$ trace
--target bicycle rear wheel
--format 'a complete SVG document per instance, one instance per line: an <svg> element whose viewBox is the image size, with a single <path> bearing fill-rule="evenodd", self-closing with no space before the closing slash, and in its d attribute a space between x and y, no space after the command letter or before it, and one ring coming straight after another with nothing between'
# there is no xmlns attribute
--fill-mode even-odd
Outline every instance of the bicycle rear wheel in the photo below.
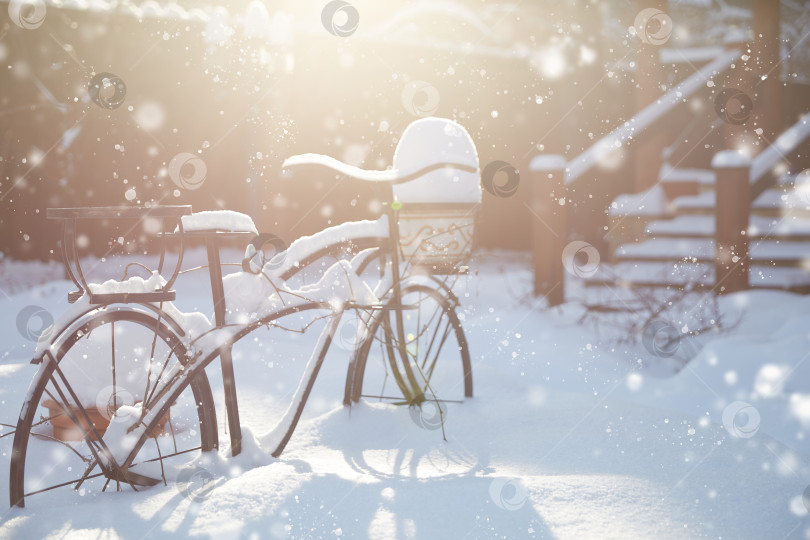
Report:
<svg viewBox="0 0 810 540"><path fill-rule="evenodd" d="M109 452L134 444L123 438L135 439L117 427L124 406L131 406L133 414L148 407L157 387L173 370L184 369L188 361L186 347L171 327L152 313L138 309L117 309L108 307L69 332L53 356L47 353L29 390L29 395L22 407L13 442L9 488L11 505L24 506L26 497L72 486L79 496L113 487L118 490L128 486L132 488L175 480L173 474L197 454L217 447L216 413L209 383L201 369L163 415L148 427L149 444L142 444L124 471L108 461ZM139 467L152 469L153 474L145 476L137 472ZM120 466L124 460L116 456L115 461Z"/></svg>
<svg viewBox="0 0 810 540"><path fill-rule="evenodd" d="M382 310L371 312L366 321L366 335L356 353L347 377L345 403L355 402L362 398L369 400L400 404L419 405L425 401L458 402L473 396L472 374L468 345L456 310L456 302L437 289L419 284L403 286L400 306L394 306L390 298Z"/></svg>

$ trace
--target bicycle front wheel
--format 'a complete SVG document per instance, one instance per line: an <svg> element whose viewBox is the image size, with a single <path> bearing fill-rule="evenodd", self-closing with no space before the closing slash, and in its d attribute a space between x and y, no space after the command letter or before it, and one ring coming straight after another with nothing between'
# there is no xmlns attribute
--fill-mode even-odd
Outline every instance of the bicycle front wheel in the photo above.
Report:
<svg viewBox="0 0 810 540"><path fill-rule="evenodd" d="M71 488L79 496L108 489L130 489L175 480L171 475L200 452L217 448L217 436L215 409L209 383L201 369L163 415L148 428L149 443L140 445L136 456L129 456L127 470L123 472L104 460L111 448L122 448L131 443L112 439L118 437L115 423L121 421L118 409L130 406L135 413L147 409L156 389L169 374L184 369L189 360L183 342L164 320L145 310L107 307L70 332L53 355L46 354L20 413L13 444L10 475L10 505L23 506L28 496ZM134 472L142 463L157 474L143 476ZM120 438L133 437L124 433Z"/></svg>
<svg viewBox="0 0 810 540"><path fill-rule="evenodd" d="M456 309L456 301L435 288L418 284L403 286L400 304L395 306L390 298L382 310L371 312L367 319L365 336L358 349L347 377L345 403L355 402L362 398L373 401L412 405L420 405L423 401L458 402L473 396L472 373L468 345Z"/></svg>

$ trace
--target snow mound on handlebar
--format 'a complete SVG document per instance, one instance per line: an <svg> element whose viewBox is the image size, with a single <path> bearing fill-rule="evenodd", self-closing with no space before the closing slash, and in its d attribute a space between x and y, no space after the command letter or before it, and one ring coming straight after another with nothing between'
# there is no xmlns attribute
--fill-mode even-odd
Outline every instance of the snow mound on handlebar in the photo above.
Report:
<svg viewBox="0 0 810 540"><path fill-rule="evenodd" d="M310 302L320 302L329 303L337 312L347 301L362 305L378 304L379 300L366 283L357 275L348 261L338 261L326 270L322 277L317 283L301 287L297 290L291 290L285 286L277 286L266 276L262 274L256 275L245 272L236 273L224 277L223 282L227 307L226 320L228 324L248 324L287 306L299 305Z"/></svg>
<svg viewBox="0 0 810 540"><path fill-rule="evenodd" d="M478 156L474 142L464 127L448 118L426 117L412 122L403 132L394 154L392 168L385 170L365 170L325 155L308 153L289 157L282 163L284 168L305 165L313 165L332 169L341 175L370 182L393 183L393 196L402 203L480 203L482 195ZM473 168L475 172L460 170L453 165ZM399 182L412 175L419 175L410 181ZM443 164L448 166L430 170L431 166Z"/></svg>

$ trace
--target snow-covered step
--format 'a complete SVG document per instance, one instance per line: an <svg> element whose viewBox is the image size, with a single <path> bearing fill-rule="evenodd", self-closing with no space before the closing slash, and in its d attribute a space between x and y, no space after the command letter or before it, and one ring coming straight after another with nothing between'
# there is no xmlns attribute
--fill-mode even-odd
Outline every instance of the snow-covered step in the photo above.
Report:
<svg viewBox="0 0 810 540"><path fill-rule="evenodd" d="M685 287L691 290L708 290L715 286L715 269L713 263L701 262L697 263L685 262L662 262L634 261L613 264L602 264L595 274L585 279L586 288L611 287L623 289L643 289L648 288ZM810 292L810 272L800 267L785 267L755 264L749 268L749 283L752 288L765 288L790 290L796 292Z"/></svg>
<svg viewBox="0 0 810 540"><path fill-rule="evenodd" d="M628 260L674 262L680 261L703 262L713 262L715 256L714 239L684 238L653 238L642 242L623 244L616 249L614 256L616 260ZM753 264L771 264L777 266L793 266L808 267L810 263L810 242L805 242L770 240L751 241L750 250L750 256Z"/></svg>
<svg viewBox="0 0 810 540"><path fill-rule="evenodd" d="M624 218L630 216L651 219L658 219L666 216L671 215L671 208L661 184L657 184L644 192L633 194L623 194L618 196L612 203L608 210L609 215L613 218Z"/></svg>
<svg viewBox="0 0 810 540"><path fill-rule="evenodd" d="M678 168L674 168L665 163L662 167L659 176L659 180L663 183L692 183L698 185L701 191L709 191L714 189L716 179L716 175L714 169ZM792 189L795 178L795 174L784 174L777 179L777 181L767 189L781 190L786 191Z"/></svg>
<svg viewBox="0 0 810 540"><path fill-rule="evenodd" d="M774 185L771 186L767 189L772 189L791 190L795 183L796 178L796 174L784 174L778 177Z"/></svg>
<svg viewBox="0 0 810 540"><path fill-rule="evenodd" d="M752 215L768 216L773 217L792 216L804 218L810 218L810 200L806 197L793 191L784 192L777 190L767 190L758 196L751 207ZM716 199L714 191L708 191L696 195L679 197L671 203L678 214L714 214Z"/></svg>
<svg viewBox="0 0 810 540"><path fill-rule="evenodd" d="M802 218L794 216L789 216L777 218L757 215L751 215L748 232L750 237L756 239L766 238L776 240L810 240L810 218ZM715 234L715 217L711 215L683 215L672 219L655 221L648 223L645 231L648 237L658 238L667 237L700 238L712 238Z"/></svg>
<svg viewBox="0 0 810 540"><path fill-rule="evenodd" d="M590 287L599 286L616 286L621 288L660 287L669 285L680 286L691 284L702 286L711 286L714 281L713 277L714 271L713 264L702 263L633 261L610 264L601 264L596 273L585 279L586 286Z"/></svg>
<svg viewBox="0 0 810 540"><path fill-rule="evenodd" d="M714 191L700 193L696 195L679 197L671 202L676 212L680 214L689 213L689 214L700 213L714 213L716 199Z"/></svg>
<svg viewBox="0 0 810 540"><path fill-rule="evenodd" d="M714 188L715 178L715 172L711 169L681 168L675 168L665 163L661 168L659 175L659 180L663 183L676 183L695 184L702 190Z"/></svg>
<svg viewBox="0 0 810 540"><path fill-rule="evenodd" d="M766 266L754 265L749 270L749 283L752 288L780 288L805 294L810 293L810 271L803 267L792 267Z"/></svg>

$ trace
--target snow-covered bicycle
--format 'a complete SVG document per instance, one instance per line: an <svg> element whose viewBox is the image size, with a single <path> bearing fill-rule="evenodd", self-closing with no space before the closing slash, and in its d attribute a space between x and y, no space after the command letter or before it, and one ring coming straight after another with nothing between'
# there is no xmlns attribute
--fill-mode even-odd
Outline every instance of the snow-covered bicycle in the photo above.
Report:
<svg viewBox="0 0 810 540"><path fill-rule="evenodd" d="M390 171L366 171L323 156L308 154L287 159L285 167L319 166L334 169L338 174L391 186L391 203L379 220L343 224L295 241L286 250L266 259L262 246L274 237L258 234L250 217L233 212L192 212L189 206L119 207L50 209L47 216L63 222L62 249L67 272L79 289L69 294L71 305L38 344L32 363L40 365L20 412L11 455L10 504L23 506L27 496L69 486L80 495L123 485L136 489L180 478L199 454L219 447L214 397L204 368L220 359L232 456L241 452L242 436L231 352L234 345L262 327L291 336L292 346L313 350L287 410L259 441L274 457L280 454L292 435L331 343L343 332L348 317L354 320L344 398L347 405L364 398L417 407L435 405L440 416L445 402L472 397L472 376L469 352L452 283L467 270L476 213L481 199L478 159L472 139L460 125L445 119L425 118L412 123L402 134ZM157 268L145 277L133 276L101 283L88 283L75 246L80 221L104 225L117 220L129 220L152 231L163 246ZM184 244L194 237L206 244L214 321L199 312L184 313L175 306L173 284L182 271ZM219 253L222 240L251 237L240 271L224 275ZM172 243L177 244L176 261L168 281L163 276ZM315 348L296 337L319 326ZM318 280L301 278L315 268Z"/></svg>

